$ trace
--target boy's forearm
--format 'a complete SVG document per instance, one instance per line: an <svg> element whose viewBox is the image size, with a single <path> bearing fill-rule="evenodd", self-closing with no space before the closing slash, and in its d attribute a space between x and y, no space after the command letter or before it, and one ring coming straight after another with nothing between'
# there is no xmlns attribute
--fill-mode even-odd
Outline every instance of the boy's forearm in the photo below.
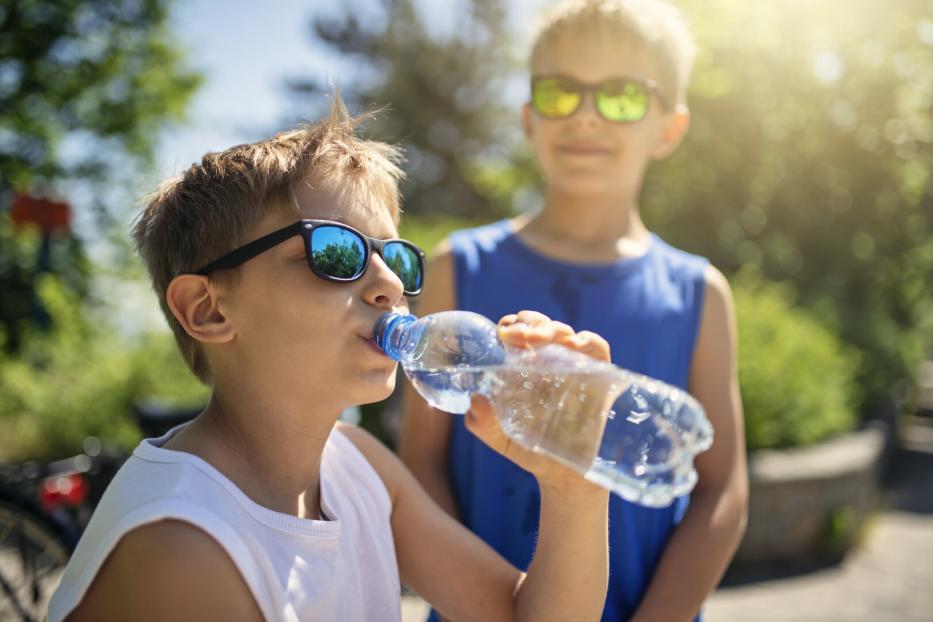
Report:
<svg viewBox="0 0 933 622"><path fill-rule="evenodd" d="M533 561L517 595L515 620L550 620L598 620L603 611L608 581L608 493L602 489L590 488L578 492L556 491L542 486L540 519L537 545Z"/></svg>
<svg viewBox="0 0 933 622"><path fill-rule="evenodd" d="M744 532L747 506L733 495L708 494L695 495L683 519L669 542L643 600L631 622L687 622L694 619L708 596L716 587L731 560Z"/></svg>

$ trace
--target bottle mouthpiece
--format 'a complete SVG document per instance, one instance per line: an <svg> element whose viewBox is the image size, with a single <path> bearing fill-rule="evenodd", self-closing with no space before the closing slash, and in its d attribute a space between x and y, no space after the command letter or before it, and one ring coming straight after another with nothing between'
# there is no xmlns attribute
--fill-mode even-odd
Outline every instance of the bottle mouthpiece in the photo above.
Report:
<svg viewBox="0 0 933 622"><path fill-rule="evenodd" d="M402 341L400 338L401 328L417 320L413 315L404 315L390 312L381 316L374 327L373 335L373 339L377 346L384 351L388 357L398 362L401 358L401 351Z"/></svg>

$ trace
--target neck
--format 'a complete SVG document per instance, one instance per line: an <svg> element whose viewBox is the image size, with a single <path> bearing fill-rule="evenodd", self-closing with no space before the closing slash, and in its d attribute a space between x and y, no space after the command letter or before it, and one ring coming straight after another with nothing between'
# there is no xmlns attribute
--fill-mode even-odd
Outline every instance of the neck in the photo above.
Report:
<svg viewBox="0 0 933 622"><path fill-rule="evenodd" d="M308 402L292 405L262 399L263 392L240 386L230 390L217 387L207 408L195 421L172 439L165 447L195 454L214 466L255 502L272 510L304 518L317 519L320 515L320 465L323 448L340 412L336 407L327 412L323 408L307 407Z"/></svg>
<svg viewBox="0 0 933 622"><path fill-rule="evenodd" d="M650 236L640 217L638 206L634 197L596 195L575 195L548 188L542 209L536 213L519 217L516 221L516 229L526 241L546 254L560 256L569 259L605 261L644 254Z"/></svg>

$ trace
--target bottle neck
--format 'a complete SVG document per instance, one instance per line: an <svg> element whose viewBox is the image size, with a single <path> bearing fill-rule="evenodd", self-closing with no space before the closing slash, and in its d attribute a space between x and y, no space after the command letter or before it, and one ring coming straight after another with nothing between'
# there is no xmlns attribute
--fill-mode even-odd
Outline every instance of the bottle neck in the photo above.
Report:
<svg viewBox="0 0 933 622"><path fill-rule="evenodd" d="M373 340L390 358L396 361L401 361L408 342L408 328L417 320L416 316L393 313L386 313L378 320L374 329Z"/></svg>

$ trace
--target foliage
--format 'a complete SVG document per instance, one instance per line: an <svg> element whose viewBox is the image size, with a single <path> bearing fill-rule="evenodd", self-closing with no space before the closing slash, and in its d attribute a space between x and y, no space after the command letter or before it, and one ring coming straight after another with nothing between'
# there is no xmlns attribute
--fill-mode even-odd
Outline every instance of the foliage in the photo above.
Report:
<svg viewBox="0 0 933 622"><path fill-rule="evenodd" d="M207 390L196 382L184 366L169 333L150 334L131 340L111 331L106 309L92 309L81 305L76 295L65 288L54 278L45 275L37 285L38 293L53 319L53 328L50 332L28 331L17 357L0 354L0 424L6 432L0 439L0 458L7 460L62 457L78 451L85 436L94 435L129 450L138 440L140 435L131 418L132 405L138 400L155 395L169 395L185 404L206 404Z"/></svg>
<svg viewBox="0 0 933 622"><path fill-rule="evenodd" d="M756 272L745 270L733 281L739 332L739 371L746 426L746 442L749 449L774 448L805 446L854 428L856 423L854 407L858 389L855 377L860 355L853 348L842 344L836 336L817 321L810 312L792 306L792 287L765 282Z"/></svg>
<svg viewBox="0 0 933 622"><path fill-rule="evenodd" d="M119 187L118 180L150 161L156 133L165 121L179 118L202 78L183 67L181 49L167 31L167 0L63 0L51 3L38 0L12 0L0 4L0 290L4 291L0 312L0 327L8 335L7 351L16 352L24 326L44 316L36 304L32 284L37 249L32 238L14 234L4 213L14 190L38 194L61 193L65 187L93 198L81 208L92 209L103 239L109 227L123 227L125 211L115 217L107 203ZM89 268L81 241L75 237L53 243L53 265L62 282L83 298L87 291Z"/></svg>
<svg viewBox="0 0 933 622"><path fill-rule="evenodd" d="M429 259L438 245L454 230L473 227L483 224L484 220L472 219L438 214L429 216L406 215L402 217L400 228L400 236L414 243L426 251Z"/></svg>
<svg viewBox="0 0 933 622"><path fill-rule="evenodd" d="M877 417L895 387L910 378L925 344L933 344L933 289L933 148L933 10L926 0L844 2L840 0L816 3L793 0L753 4L737 0L691 0L680 3L692 20L701 49L690 94L692 126L680 153L651 172L642 198L646 221L671 241L708 257L727 272L752 264L772 279L793 281L799 292L799 302L817 311L821 320L863 351L858 381L866 388L862 412Z"/></svg>
<svg viewBox="0 0 933 622"><path fill-rule="evenodd" d="M167 3L163 0L64 0L53 2L34 0L13 0L0 7L0 127L0 178L17 187L24 187L36 177L53 180L68 176L101 176L106 170L105 152L85 148L78 157L65 158L56 150L67 134L78 131L84 138L106 140L108 152L125 151L142 157L150 154L153 136L164 120L179 117L201 78L182 68L179 48L167 32Z"/></svg>
<svg viewBox="0 0 933 622"><path fill-rule="evenodd" d="M420 215L445 214L485 218L508 209L508 204L475 178L482 164L514 169L509 161L508 133L516 134L518 125L502 124L502 118L518 117L504 105L510 74L503 69L511 64L502 44L506 39L505 5L493 0L471 0L465 4L455 32L446 36L432 31L413 0L381 0L376 10L361 12L347 4L339 16L316 16L314 23L314 39L339 58L352 59L354 81L340 81L341 93L352 108L368 110L389 107L387 111L365 125L375 137L402 145L408 161L405 166L408 178L401 186L407 212ZM306 110L308 101L320 105L319 95L331 89L317 80L295 79L289 87L295 101ZM360 15L384 14L384 18L361 19ZM528 169L522 168L520 174L527 177Z"/></svg>
<svg viewBox="0 0 933 622"><path fill-rule="evenodd" d="M343 278L349 278L358 273L363 257L363 249L359 241L343 240L345 241L328 243L323 249L313 251L314 264L322 271L327 274Z"/></svg>

